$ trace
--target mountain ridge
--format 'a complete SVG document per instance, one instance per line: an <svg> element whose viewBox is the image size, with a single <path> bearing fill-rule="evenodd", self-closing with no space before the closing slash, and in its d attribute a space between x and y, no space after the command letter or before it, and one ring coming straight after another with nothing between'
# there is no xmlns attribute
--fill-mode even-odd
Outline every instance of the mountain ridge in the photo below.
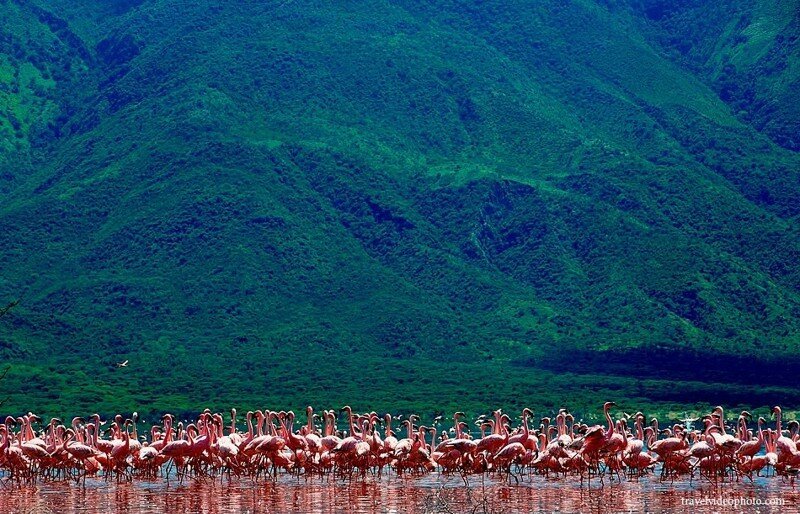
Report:
<svg viewBox="0 0 800 514"><path fill-rule="evenodd" d="M431 410L463 401L476 410L493 404L554 406L566 399L587 406L613 391L661 409L712 401L726 379L743 398L797 404L800 393L790 381L771 380L765 394L753 380L776 362L796 357L800 310L799 156L785 139L786 129L760 127L764 86L753 87L753 116L739 114L742 95L723 93L728 80L749 87L756 75L736 72L722 81L690 51L680 52L665 34L685 35L677 21L706 10L702 2L685 2L666 15L660 2L482 2L450 1L364 3L320 7L306 2L190 6L167 0L105 3L5 0L0 9L14 23L2 29L1 64L0 129L16 142L0 158L1 296L25 300L0 324L0 357L13 366L7 378L12 408L63 411L77 408L184 408L283 400L295 407L311 401L343 402L369 388L379 404ZM630 353L690 362L683 391L643 358L621 366ZM708 51L710 33L732 34L728 13L692 32L699 56ZM793 42L775 37L773 45L789 52L776 80L795 88ZM706 377L699 354L732 364L730 378L719 365ZM764 3L742 1L737 10L763 20ZM796 122L785 97L779 95L780 122ZM595 384L579 399L565 391L578 383ZM131 368L119 373L111 364L126 358Z"/></svg>

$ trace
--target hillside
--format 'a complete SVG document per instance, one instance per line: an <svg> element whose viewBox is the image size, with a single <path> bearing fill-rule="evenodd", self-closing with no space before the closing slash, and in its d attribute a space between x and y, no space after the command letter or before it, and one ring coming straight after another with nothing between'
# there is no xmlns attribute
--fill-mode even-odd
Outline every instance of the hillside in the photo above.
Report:
<svg viewBox="0 0 800 514"><path fill-rule="evenodd" d="M697 1L410 1L318 3L305 1L237 2L3 0L0 8L0 80L0 301L23 299L0 323L0 359L12 366L4 383L11 411L147 410L352 404L355 408L436 410L592 405L609 397L654 409L682 408L703 402L800 407L796 377L800 367L800 155L798 151L798 9L771 9L768 1L729 1L717 10Z"/></svg>

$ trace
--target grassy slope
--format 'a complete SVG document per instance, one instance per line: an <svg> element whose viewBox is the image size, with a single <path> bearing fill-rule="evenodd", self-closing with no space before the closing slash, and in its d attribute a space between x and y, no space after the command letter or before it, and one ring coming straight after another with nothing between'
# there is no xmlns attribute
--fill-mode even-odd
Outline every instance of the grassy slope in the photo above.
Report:
<svg viewBox="0 0 800 514"><path fill-rule="evenodd" d="M683 2L665 2L661 0L629 0L630 6L642 15L644 33L663 51L665 56L690 70L712 87L729 106L738 119L764 133L778 144L796 151L800 149L799 132L800 108L796 99L800 91L800 37L800 3L796 0L784 2L772 2L760 0L729 0L718 2L687 1Z"/></svg>
<svg viewBox="0 0 800 514"><path fill-rule="evenodd" d="M23 82L17 95L51 114L51 125L21 132L17 154L33 162L29 168L7 167L9 186L3 189L0 293L9 297L23 292L25 302L1 323L0 356L12 362L10 408L61 412L76 409L196 409L202 406L336 404L362 399L360 407L408 409L589 405L611 395L661 408L703 401L760 405L780 401L797 405L800 393L774 370L795 373L800 291L797 197L798 155L779 147L721 100L707 76L666 53L652 20L632 8L581 2L536 6L520 3L404 2L323 8L298 1L241 6L191 8L169 1L116 4L6 2L25 28L58 41L55 52L25 47L39 76L57 76L43 92ZM13 28L3 28L24 46L30 41ZM116 371L112 363L128 358L132 367ZM6 59L21 70L26 59Z"/></svg>

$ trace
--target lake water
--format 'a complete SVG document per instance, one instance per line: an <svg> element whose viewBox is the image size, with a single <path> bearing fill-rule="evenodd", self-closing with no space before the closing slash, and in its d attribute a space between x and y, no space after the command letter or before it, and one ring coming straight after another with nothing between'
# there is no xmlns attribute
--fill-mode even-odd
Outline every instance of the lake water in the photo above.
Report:
<svg viewBox="0 0 800 514"><path fill-rule="evenodd" d="M250 513L254 512L295 513L317 512L326 513L352 512L359 513L412 513L574 512L589 513L650 512L710 513L717 512L800 512L800 491L779 478L759 479L754 483L728 483L717 486L695 482L662 483L652 477L600 487L582 487L571 480L551 480L540 477L527 478L518 485L509 485L502 480L472 477L468 488L459 477L444 476L435 473L421 478L371 477L350 482L333 479L282 477L276 482L271 481L190 479L182 485L160 479L152 481L137 479L130 483L110 483L100 479L89 479L85 488L65 482L46 482L28 486L6 484L0 487L0 513L44 514L52 512L209 513ZM695 505L699 501L720 501L759 502L780 500L784 505Z"/></svg>

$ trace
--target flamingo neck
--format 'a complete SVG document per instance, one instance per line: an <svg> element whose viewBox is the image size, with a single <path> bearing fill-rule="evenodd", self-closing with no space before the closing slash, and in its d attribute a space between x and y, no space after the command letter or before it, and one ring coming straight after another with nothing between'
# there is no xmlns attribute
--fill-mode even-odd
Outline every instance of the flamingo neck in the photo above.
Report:
<svg viewBox="0 0 800 514"><path fill-rule="evenodd" d="M263 427L265 419L269 417L268 416L266 417L262 415L261 416L257 416L257 427L256 425L257 436L260 437L263 435Z"/></svg>
<svg viewBox="0 0 800 514"><path fill-rule="evenodd" d="M723 435L726 435L726 430L724 420L724 411L720 407L719 412L719 420L718 424L720 428Z"/></svg>
<svg viewBox="0 0 800 514"><path fill-rule="evenodd" d="M170 419L169 417L165 419L164 428L165 432L164 439L164 443L165 445L172 441L172 424L171 417Z"/></svg>
<svg viewBox="0 0 800 514"><path fill-rule="evenodd" d="M62 446L63 450L66 451L68 446L68 443L75 437L75 433L74 432L70 434L68 434L68 435L65 439ZM4 446L0 445L0 449Z"/></svg>

